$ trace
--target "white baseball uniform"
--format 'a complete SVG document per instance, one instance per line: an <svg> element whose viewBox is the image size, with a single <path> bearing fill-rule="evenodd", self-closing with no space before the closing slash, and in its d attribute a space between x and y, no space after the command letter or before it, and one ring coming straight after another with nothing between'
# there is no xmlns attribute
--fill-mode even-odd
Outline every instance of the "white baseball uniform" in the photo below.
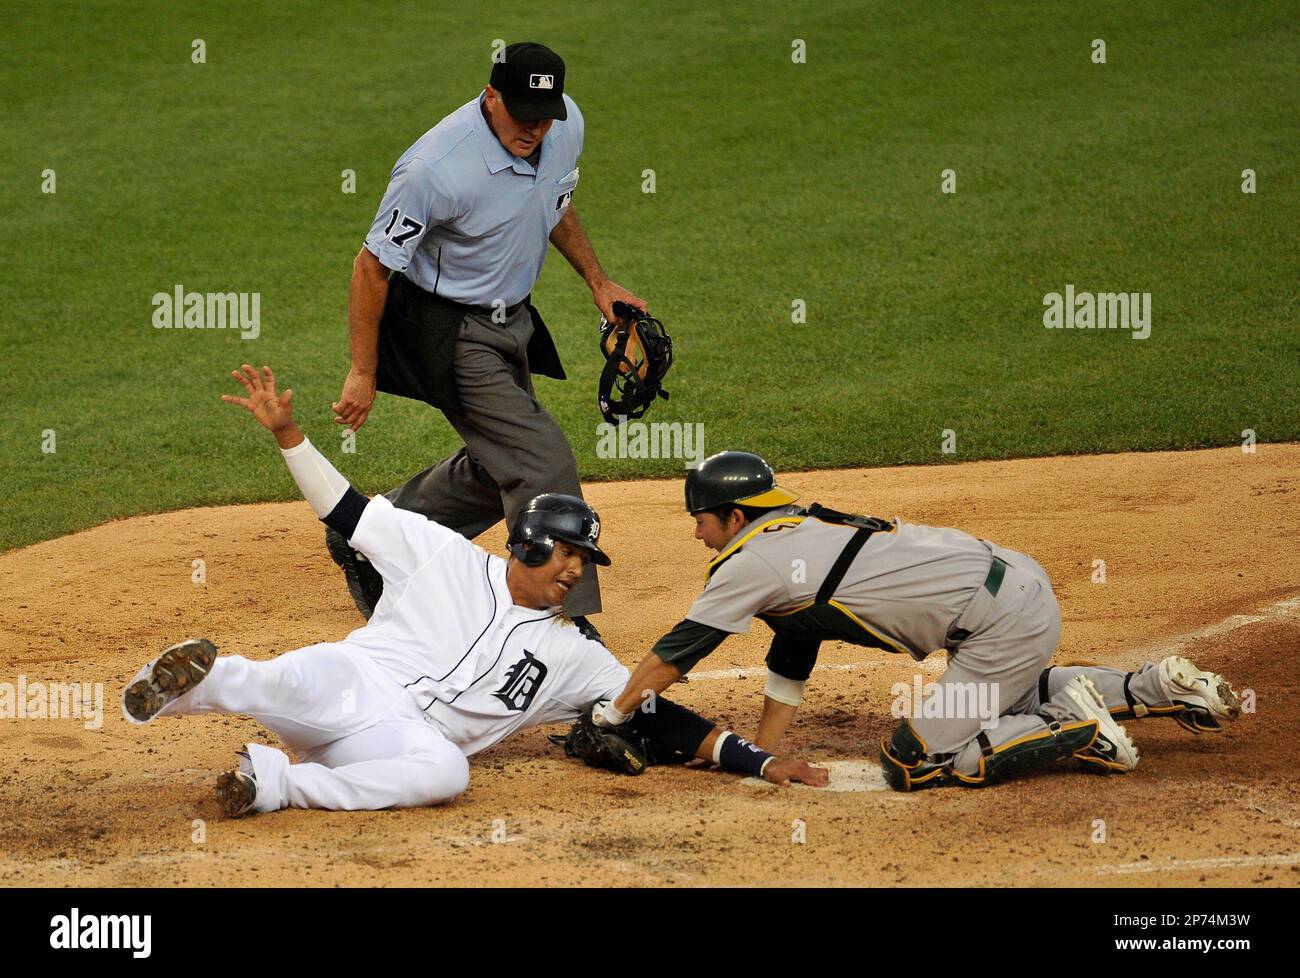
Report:
<svg viewBox="0 0 1300 978"><path fill-rule="evenodd" d="M292 472L320 517L333 519L351 498L360 514L348 543L367 556L384 578L384 594L369 622L339 642L314 645L259 662L236 655L218 657L207 678L163 709L159 716L215 712L251 715L276 734L300 759L294 764L283 751L255 743L247 748L257 783L256 812L296 807L355 810L438 804L452 800L468 787L467 758L525 727L575 719L586 704L621 692L630 675L602 644L585 639L557 607L540 611L515 605L506 584L507 560L488 553L455 532L376 497L366 502L308 442L284 452Z"/></svg>

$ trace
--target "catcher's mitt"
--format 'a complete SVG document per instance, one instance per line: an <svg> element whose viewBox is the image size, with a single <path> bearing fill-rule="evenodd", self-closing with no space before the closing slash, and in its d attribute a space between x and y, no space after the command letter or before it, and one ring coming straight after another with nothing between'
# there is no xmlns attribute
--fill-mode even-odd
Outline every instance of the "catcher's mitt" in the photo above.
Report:
<svg viewBox="0 0 1300 978"><path fill-rule="evenodd" d="M635 775L643 773L648 763L643 739L626 723L614 728L598 726L592 719L592 706L582 713L566 735L551 735L549 740L564 747L566 756L581 758L588 766L604 768L620 773Z"/></svg>
<svg viewBox="0 0 1300 978"><path fill-rule="evenodd" d="M614 303L615 322L610 322L602 316L600 324L600 351L607 359L600 376L598 394L600 410L607 422L617 425L624 420L639 418L644 415L656 397L669 398L669 394L662 389L662 380L673 363L672 341L660 321L632 305L620 301Z"/></svg>

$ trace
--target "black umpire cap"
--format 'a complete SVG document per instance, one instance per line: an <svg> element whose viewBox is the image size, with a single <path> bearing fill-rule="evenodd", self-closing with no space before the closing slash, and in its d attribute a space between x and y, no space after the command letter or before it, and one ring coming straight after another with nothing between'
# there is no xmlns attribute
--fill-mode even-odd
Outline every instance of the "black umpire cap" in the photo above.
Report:
<svg viewBox="0 0 1300 978"><path fill-rule="evenodd" d="M525 122L547 119L567 120L567 108L563 99L565 64L557 54L544 45L534 42L517 42L506 47L504 53L505 60L494 63L489 84L502 95L506 108L515 119Z"/></svg>

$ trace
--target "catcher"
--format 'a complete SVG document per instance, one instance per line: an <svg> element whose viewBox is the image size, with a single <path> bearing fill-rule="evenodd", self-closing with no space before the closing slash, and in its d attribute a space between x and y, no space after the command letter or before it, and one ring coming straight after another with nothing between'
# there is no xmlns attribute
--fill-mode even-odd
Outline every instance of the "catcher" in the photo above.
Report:
<svg viewBox="0 0 1300 978"><path fill-rule="evenodd" d="M958 531L840 513L815 504L805 509L794 504L798 496L777 484L771 467L756 454L731 451L709 457L685 479L686 508L695 520L695 536L719 554L708 566L706 587L685 619L662 638L635 671L625 690L594 719L615 729L635 716L648 691L662 692L733 633L747 633L752 616L773 628L765 696L755 744L774 751L799 706L822 641L832 639L909 655L919 661L941 647L948 652L948 667L932 695L881 744L881 766L891 786L902 791L944 785L985 785L1071 756L1103 770L1135 769L1140 755L1119 720L1168 715L1192 733L1221 730L1220 721L1239 715L1238 696L1224 679L1174 655L1131 672L1106 667L1051 667L1061 627L1060 609L1044 569L1030 557Z"/></svg>
<svg viewBox="0 0 1300 978"><path fill-rule="evenodd" d="M244 407L275 436L293 478L319 518L367 556L387 586L368 623L338 642L321 643L262 661L224 655L206 638L179 642L143 668L123 691L123 711L131 723L147 723L161 715L236 713L254 716L300 758L293 764L284 750L248 743L238 767L217 779L217 798L230 817L291 807L351 810L443 804L462 794L469 782L467 758L525 727L580 718L567 740L569 752L591 764L637 774L649 763L700 758L777 783L826 784L827 772L800 761L776 757L667 700L619 733L600 732L590 721L588 708L624 687L629 673L602 644L585 638L563 615L562 603L589 563L610 565L599 545L598 515L578 497L547 493L533 498L511 524L508 559L490 555L450 529L357 491L307 440L291 416L291 390L279 394L272 370L246 365L234 374L247 396L222 395L225 402Z"/></svg>

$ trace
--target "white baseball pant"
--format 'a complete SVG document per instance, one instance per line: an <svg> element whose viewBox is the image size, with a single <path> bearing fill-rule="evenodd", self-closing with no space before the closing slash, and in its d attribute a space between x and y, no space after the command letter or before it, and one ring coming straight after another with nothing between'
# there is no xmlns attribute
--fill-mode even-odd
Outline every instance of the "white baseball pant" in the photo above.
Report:
<svg viewBox="0 0 1300 978"><path fill-rule="evenodd" d="M255 661L236 655L219 655L206 679L163 709L159 716L211 713L250 714L275 734L301 759L293 764L284 751L251 742L248 749L257 783L254 811L265 812L288 807L354 810L435 805L449 802L466 790L469 776L467 757L418 708L402 686L380 669L366 654L340 643L323 643L283 654L271 660Z"/></svg>

